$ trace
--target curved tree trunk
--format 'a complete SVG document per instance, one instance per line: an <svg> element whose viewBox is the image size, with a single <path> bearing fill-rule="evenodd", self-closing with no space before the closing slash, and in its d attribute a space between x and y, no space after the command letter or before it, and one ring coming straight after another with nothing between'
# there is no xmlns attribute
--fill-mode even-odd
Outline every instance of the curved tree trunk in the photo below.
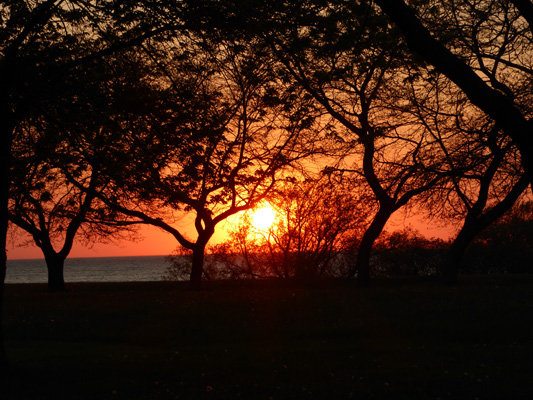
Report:
<svg viewBox="0 0 533 400"><path fill-rule="evenodd" d="M533 120L528 120L518 107L516 107L512 99L506 96L499 91L490 87L479 75L459 57L454 54L434 37L432 33L424 26L411 7L406 4L405 0L375 0L380 7L398 27L403 34L410 49L422 56L439 71L445 75L452 81L465 93L472 103L483 111L500 125L506 134L513 140L521 155L521 162L531 183L533 183ZM530 24L533 20L531 3L521 0L512 0Z"/></svg>
<svg viewBox="0 0 533 400"><path fill-rule="evenodd" d="M445 283L449 285L453 285L457 283L459 272L464 254L468 246L478 233L483 229L477 228L475 224L471 224L469 225L465 224L452 244L446 255L442 269L442 277Z"/></svg>
<svg viewBox="0 0 533 400"><path fill-rule="evenodd" d="M442 276L445 283L452 285L457 283L458 276L460 269L463 257L469 245L480 232L501 217L512 207L530 183L528 178L525 174L515 183L511 191L496 205L483 213L487 200L487 196L482 193L475 204L466 217L463 226L451 246L444 262L442 269Z"/></svg>
<svg viewBox="0 0 533 400"><path fill-rule="evenodd" d="M374 218L371 224L364 234L358 249L357 257L355 267L351 272L352 277L357 273L359 285L365 287L370 285L370 257L374 243L381 233L386 223L394 211L394 209L390 209L386 207L381 207Z"/></svg>
<svg viewBox="0 0 533 400"><path fill-rule="evenodd" d="M458 277L461 267L463 257L469 245L481 231L487 227L493 222L497 220L509 207L504 207L505 205L502 201L499 205L502 207L492 209L491 211L477 218L469 221L467 220L448 251L442 267L442 277L445 284L453 285L457 283Z"/></svg>

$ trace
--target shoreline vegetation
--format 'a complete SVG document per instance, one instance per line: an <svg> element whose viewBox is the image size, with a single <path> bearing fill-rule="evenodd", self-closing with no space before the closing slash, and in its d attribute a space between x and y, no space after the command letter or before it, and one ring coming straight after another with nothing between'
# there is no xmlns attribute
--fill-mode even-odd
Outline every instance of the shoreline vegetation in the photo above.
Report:
<svg viewBox="0 0 533 400"><path fill-rule="evenodd" d="M44 284L5 284L4 323L6 346L11 367L2 377L0 397L4 399L309 399L382 399L447 399L528 399L533 397L530 379L533 349L533 275L463 275L456 287L445 287L435 278L404 278L376 280L370 288L360 288L354 279L324 280L304 283L287 280L227 281L206 282L202 291L190 291L186 282L70 283L68 292L49 294Z"/></svg>

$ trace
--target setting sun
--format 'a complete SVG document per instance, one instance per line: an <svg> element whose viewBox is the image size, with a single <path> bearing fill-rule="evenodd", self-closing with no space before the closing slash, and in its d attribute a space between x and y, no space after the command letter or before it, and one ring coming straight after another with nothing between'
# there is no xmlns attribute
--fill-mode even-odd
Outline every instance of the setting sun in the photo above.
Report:
<svg viewBox="0 0 533 400"><path fill-rule="evenodd" d="M266 230L270 228L274 221L276 216L276 212L272 208L270 205L267 204L262 206L253 212L252 217L252 223L253 227L259 230Z"/></svg>

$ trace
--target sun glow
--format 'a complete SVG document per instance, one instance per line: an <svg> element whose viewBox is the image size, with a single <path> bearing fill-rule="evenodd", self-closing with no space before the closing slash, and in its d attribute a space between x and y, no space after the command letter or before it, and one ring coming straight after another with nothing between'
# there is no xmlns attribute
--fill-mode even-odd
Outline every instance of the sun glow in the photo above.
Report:
<svg viewBox="0 0 533 400"><path fill-rule="evenodd" d="M270 205L266 204L255 210L252 215L251 222L252 220L252 225L255 229L260 230L268 230L272 225L276 217L276 213Z"/></svg>

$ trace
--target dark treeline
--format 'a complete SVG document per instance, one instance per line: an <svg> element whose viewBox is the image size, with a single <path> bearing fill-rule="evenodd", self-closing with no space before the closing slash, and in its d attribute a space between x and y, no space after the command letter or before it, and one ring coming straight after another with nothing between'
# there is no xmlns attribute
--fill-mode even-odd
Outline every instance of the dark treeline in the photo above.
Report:
<svg viewBox="0 0 533 400"><path fill-rule="evenodd" d="M42 251L48 266L50 291L64 290L63 265L75 240L87 242L116 240L133 235L138 224L151 224L170 233L191 256L189 276L192 288L200 288L204 270L204 255L218 223L268 201L286 217L262 244L247 239L245 227L235 232L231 244L246 256L264 254L270 258L254 262L258 269L271 265L270 275L303 277L328 275L328 264L340 254L352 254L342 273L367 286L373 273L373 250L383 248L383 229L394 213L405 210L426 216L429 224L452 223L461 227L436 268L448 283L455 282L460 271L483 270L464 255L470 245L499 248L500 242L482 237L482 232L495 223L502 235L514 203L526 204L533 171L533 63L533 5L522 0L483 0L478 2L429 0L407 5L402 1L259 1L245 4L239 1L65 1L49 0L41 2L5 2L0 5L0 191L2 260L0 267L1 292L6 270L8 225L24 230ZM184 218L192 219L196 236L190 239L182 230ZM263 275L248 263L250 276ZM389 249L394 250L395 241L388 237ZM267 246L259 252L249 246Z"/></svg>
<svg viewBox="0 0 533 400"><path fill-rule="evenodd" d="M317 197L307 199L300 198L306 205L296 210L285 203L283 209L278 210L277 219L269 229L261 230L254 228L246 216L230 233L230 237L224 242L208 247L204 268L203 278L207 280L234 279L267 279L277 278L316 282L321 279L342 278L349 276L356 259L355 251L364 225L357 226L358 221L343 213L340 220L331 215L339 209L325 210L316 206ZM533 257L533 221L531 214L533 202L518 204L501 218L479 234L465 251L458 269L464 274L486 274L531 273L531 261ZM369 263L373 277L382 278L415 276L420 277L439 277L443 265L448 259L454 239L428 238L409 225L404 229L391 232L383 231L375 243ZM172 281L187 279L190 273L192 258L189 252L179 249L167 259L171 263L163 279ZM349 218L351 228L344 229L345 218ZM313 210L309 214L304 210Z"/></svg>

